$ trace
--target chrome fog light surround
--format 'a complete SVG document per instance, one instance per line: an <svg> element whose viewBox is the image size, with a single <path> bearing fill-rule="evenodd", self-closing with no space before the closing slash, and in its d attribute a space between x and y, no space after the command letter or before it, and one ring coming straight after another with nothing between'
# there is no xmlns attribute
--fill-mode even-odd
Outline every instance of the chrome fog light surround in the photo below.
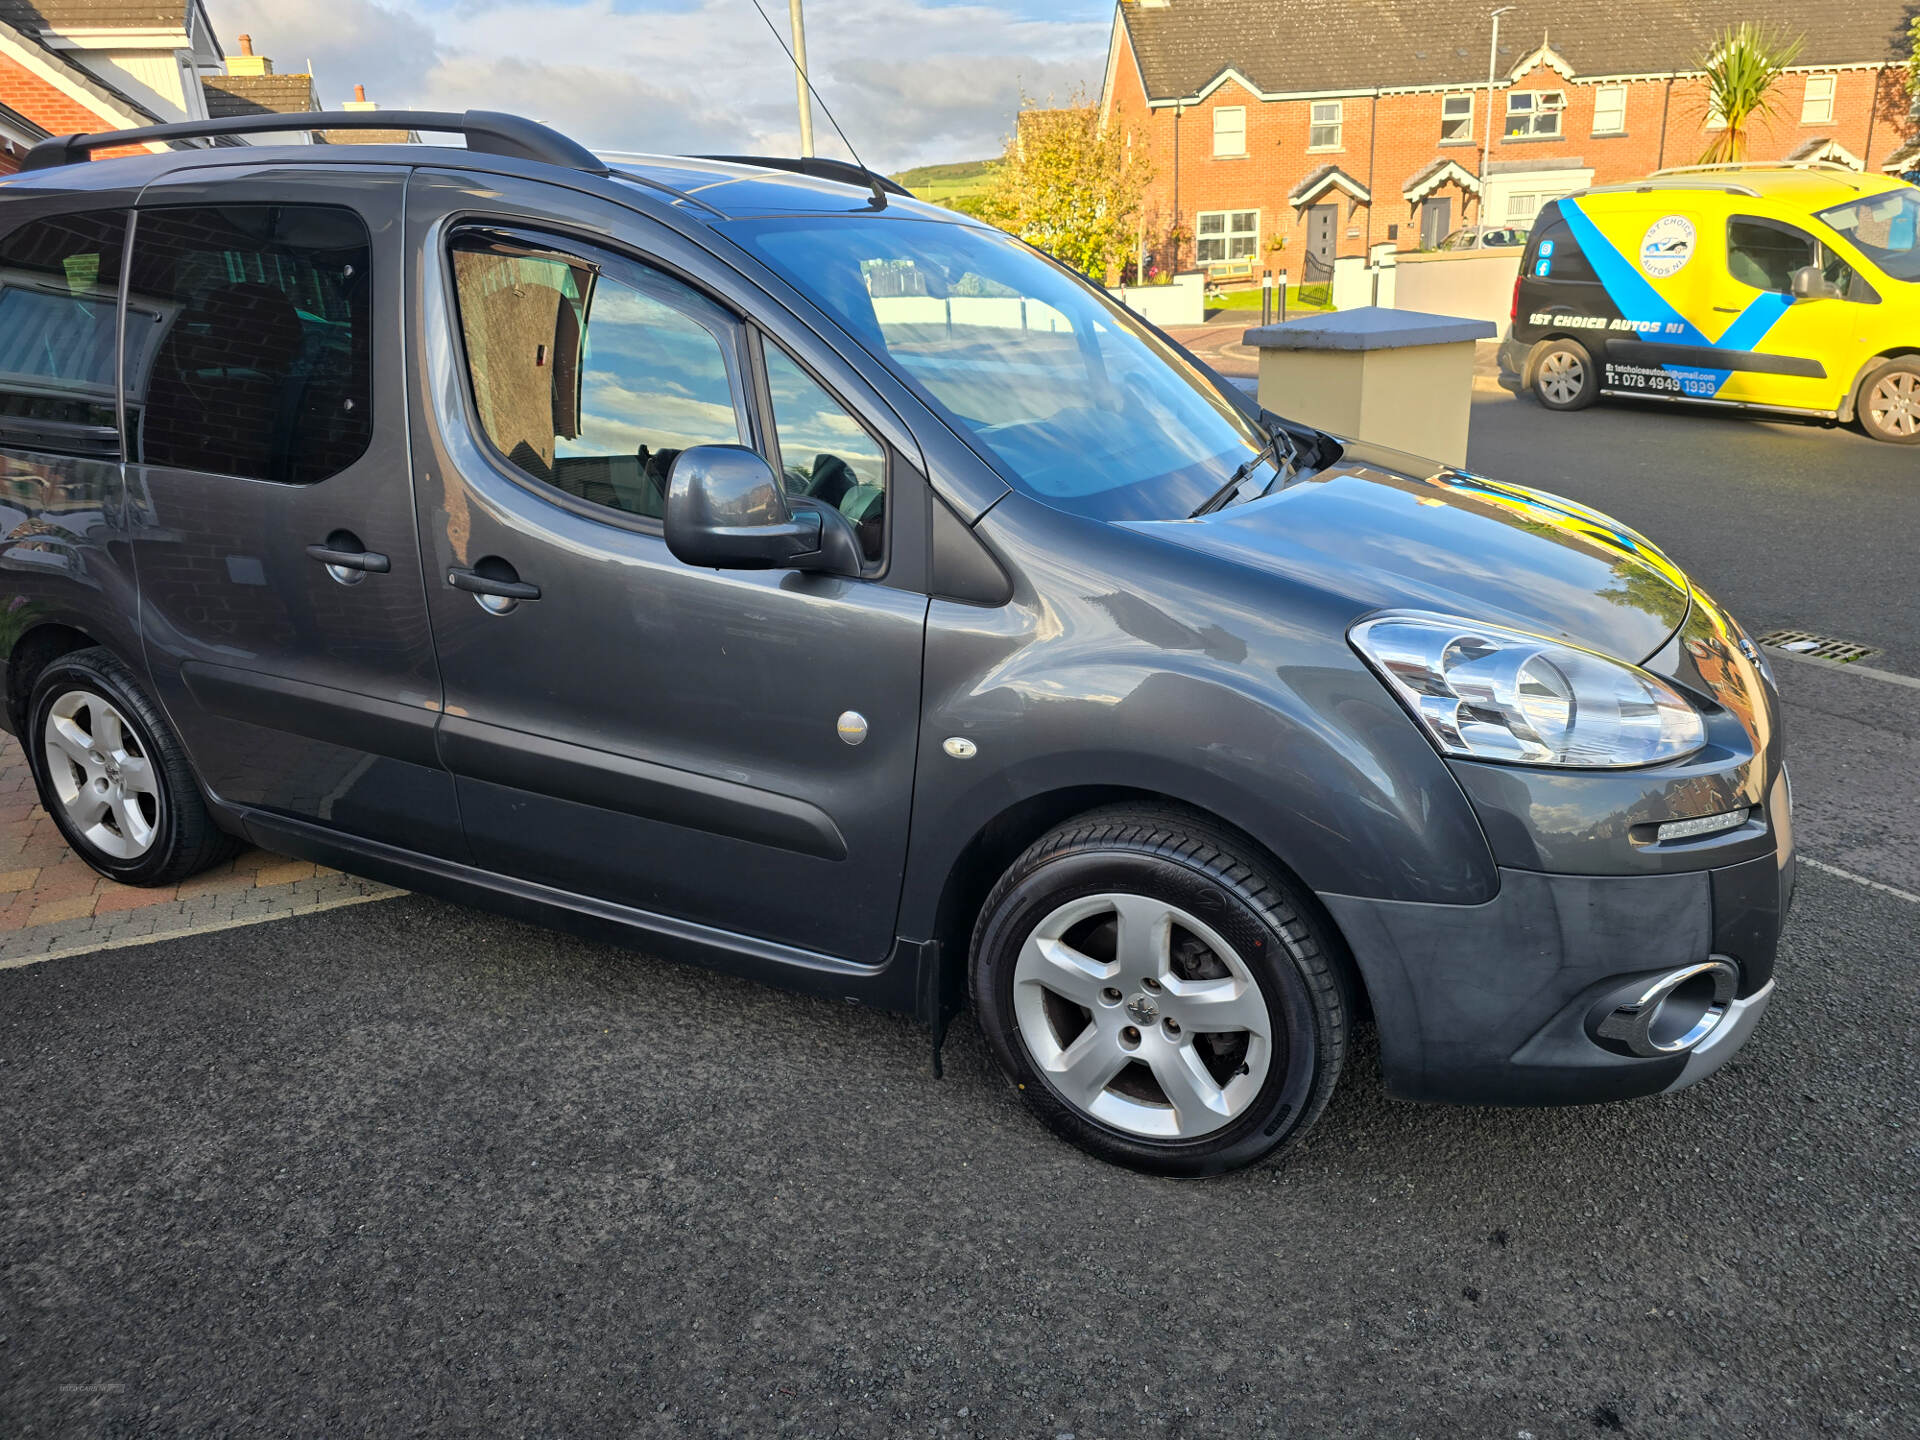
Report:
<svg viewBox="0 0 1920 1440"><path fill-rule="evenodd" d="M1735 1000L1739 974L1731 961L1715 959L1662 974L1633 997L1599 1011L1590 1023L1594 1038L1609 1047L1642 1058L1682 1055L1700 1044L1723 1022Z"/></svg>
<svg viewBox="0 0 1920 1440"><path fill-rule="evenodd" d="M1656 841L1666 843L1709 836L1740 828L1746 824L1752 815L1752 807L1743 807L1733 811L1660 823L1657 828Z"/></svg>

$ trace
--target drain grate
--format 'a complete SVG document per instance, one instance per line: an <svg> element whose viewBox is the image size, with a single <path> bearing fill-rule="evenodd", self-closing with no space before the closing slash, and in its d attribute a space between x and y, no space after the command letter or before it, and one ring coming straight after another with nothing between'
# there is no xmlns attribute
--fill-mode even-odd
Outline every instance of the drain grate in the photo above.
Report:
<svg viewBox="0 0 1920 1440"><path fill-rule="evenodd" d="M1880 653L1876 648L1800 630L1782 629L1769 632L1759 637L1759 644L1798 654L1845 663L1853 662Z"/></svg>

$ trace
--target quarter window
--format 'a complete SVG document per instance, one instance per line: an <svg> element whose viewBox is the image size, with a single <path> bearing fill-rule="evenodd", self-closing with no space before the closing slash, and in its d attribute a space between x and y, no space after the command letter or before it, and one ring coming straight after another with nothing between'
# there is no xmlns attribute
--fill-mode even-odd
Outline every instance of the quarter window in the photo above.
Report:
<svg viewBox="0 0 1920 1440"><path fill-rule="evenodd" d="M1802 125L1825 124L1832 122L1836 84L1836 77L1832 75L1808 76L1806 81L1801 118Z"/></svg>
<svg viewBox="0 0 1920 1440"><path fill-rule="evenodd" d="M1217 157L1243 156L1246 152L1246 112L1244 107L1222 107L1213 111L1213 154Z"/></svg>
<svg viewBox="0 0 1920 1440"><path fill-rule="evenodd" d="M781 349L769 342L764 347L768 393L772 404L783 478L790 495L809 497L837 510L855 525L866 561L876 564L884 555L887 466L884 450L866 429Z"/></svg>
<svg viewBox="0 0 1920 1440"><path fill-rule="evenodd" d="M1595 107L1593 127L1593 135L1608 135L1624 133L1626 127L1625 116L1627 97L1627 87L1620 85L1598 87L1595 93Z"/></svg>
<svg viewBox="0 0 1920 1440"><path fill-rule="evenodd" d="M1342 148L1342 101L1327 101L1311 103L1309 150L1337 150Z"/></svg>
<svg viewBox="0 0 1920 1440"><path fill-rule="evenodd" d="M353 211L319 205L251 205L144 211L139 218L129 283L127 408L135 462L284 483L316 483L350 466L366 452L371 435L370 245L365 225Z"/></svg>
<svg viewBox="0 0 1920 1440"><path fill-rule="evenodd" d="M1197 217L1196 228L1198 261L1203 265L1253 258L1258 254L1259 232L1259 211L1238 211L1200 212Z"/></svg>
<svg viewBox="0 0 1920 1440"><path fill-rule="evenodd" d="M1560 90L1510 91L1507 96L1505 138L1558 137L1561 133L1562 114L1565 108L1565 92Z"/></svg>
<svg viewBox="0 0 1920 1440"><path fill-rule="evenodd" d="M123 211L65 215L30 223L0 242L0 447L118 460L120 449L115 394L116 304L126 227Z"/></svg>
<svg viewBox="0 0 1920 1440"><path fill-rule="evenodd" d="M732 373L716 329L732 323L718 308L679 282L643 267L622 265L617 277L595 262L472 233L454 239L452 262L467 363L479 425L496 450L521 472L578 500L622 513L657 520L663 515L668 473L679 452L694 445L743 443Z"/></svg>
<svg viewBox="0 0 1920 1440"><path fill-rule="evenodd" d="M1472 94L1459 94L1443 96L1441 135L1441 143L1468 141L1472 140L1474 103Z"/></svg>

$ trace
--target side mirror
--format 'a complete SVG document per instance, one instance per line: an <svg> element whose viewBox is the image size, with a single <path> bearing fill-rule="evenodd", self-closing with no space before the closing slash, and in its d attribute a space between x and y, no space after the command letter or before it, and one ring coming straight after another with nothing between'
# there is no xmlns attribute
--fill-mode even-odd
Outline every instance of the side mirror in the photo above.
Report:
<svg viewBox="0 0 1920 1440"><path fill-rule="evenodd" d="M1791 281L1792 294L1796 301L1839 298L1841 292L1827 279L1820 267L1810 265L1797 268L1792 272Z"/></svg>
<svg viewBox="0 0 1920 1440"><path fill-rule="evenodd" d="M817 569L825 566L822 541L824 517L818 510L804 509L797 515L790 509L783 486L769 464L759 454L738 445L703 445L681 451L670 469L664 516L665 541L672 554L689 565L720 569Z"/></svg>

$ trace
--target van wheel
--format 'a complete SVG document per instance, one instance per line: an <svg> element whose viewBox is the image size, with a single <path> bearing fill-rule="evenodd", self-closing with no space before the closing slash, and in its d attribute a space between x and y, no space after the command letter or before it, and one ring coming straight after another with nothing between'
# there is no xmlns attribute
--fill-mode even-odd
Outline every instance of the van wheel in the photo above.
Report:
<svg viewBox="0 0 1920 1440"><path fill-rule="evenodd" d="M1533 390L1540 403L1552 411L1571 411L1585 408L1594 403L1599 393L1599 372L1586 347L1572 340L1560 339L1542 342L1533 356Z"/></svg>
<svg viewBox="0 0 1920 1440"><path fill-rule="evenodd" d="M1094 812L1049 832L1016 860L986 900L973 938L972 979L976 1009L997 1059L1036 1113L1054 1132L1102 1160L1169 1176L1203 1176L1245 1166L1301 1138L1326 1107L1346 1056L1352 1005L1332 941L1307 903L1227 832L1177 810L1128 807Z"/></svg>
<svg viewBox="0 0 1920 1440"><path fill-rule="evenodd" d="M44 669L33 686L24 741L42 804L74 851L104 876L127 885L160 886L175 883L233 855L240 844L214 827L179 743L126 666L102 647L63 654Z"/></svg>
<svg viewBox="0 0 1920 1440"><path fill-rule="evenodd" d="M1869 376L1862 386L1857 412L1862 429L1874 439L1897 444L1920 444L1920 363L1900 359L1882 367Z"/></svg>

